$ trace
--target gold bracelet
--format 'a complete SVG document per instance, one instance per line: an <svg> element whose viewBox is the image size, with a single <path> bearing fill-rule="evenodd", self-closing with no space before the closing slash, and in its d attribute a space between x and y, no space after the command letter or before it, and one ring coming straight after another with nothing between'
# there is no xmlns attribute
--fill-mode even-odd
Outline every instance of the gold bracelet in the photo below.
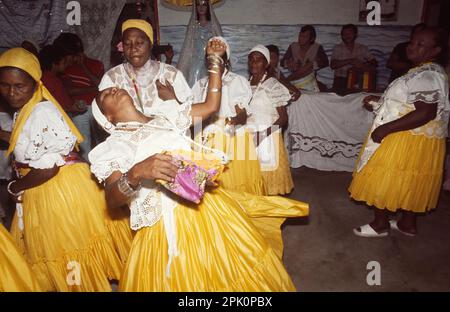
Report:
<svg viewBox="0 0 450 312"><path fill-rule="evenodd" d="M222 92L221 91L221 87L220 89L218 88L209 88L208 91L214 93Z"/></svg>

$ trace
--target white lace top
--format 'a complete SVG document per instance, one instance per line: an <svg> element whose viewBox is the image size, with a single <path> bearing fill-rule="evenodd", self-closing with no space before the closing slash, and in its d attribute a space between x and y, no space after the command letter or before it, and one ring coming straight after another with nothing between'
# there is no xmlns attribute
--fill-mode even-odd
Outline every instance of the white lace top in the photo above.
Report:
<svg viewBox="0 0 450 312"><path fill-rule="evenodd" d="M242 109L250 110L248 105L252 95L252 93L249 82L242 76L228 71L223 77L222 84L222 94L220 110L218 116L222 118L235 117L236 113L235 106L237 105ZM208 77L204 77L196 82L193 88L194 103L200 103L206 100L208 84L209 80Z"/></svg>
<svg viewBox="0 0 450 312"><path fill-rule="evenodd" d="M89 153L89 159L91 163L91 170L100 182L105 181L114 171L126 172L134 165L157 153L173 150L191 150L189 139L185 134L191 123L190 112L190 104L179 105L174 101L167 101L164 112L153 109L154 118L146 124L132 123L119 123L108 138ZM176 230L174 216L174 210L178 203L168 195L167 190L153 181L142 181L142 187L130 201L130 227L134 230L152 226L163 217L168 245L169 262L167 266L168 275L172 257L178 254L176 242Z"/></svg>
<svg viewBox="0 0 450 312"><path fill-rule="evenodd" d="M405 75L393 81L388 87L381 98L375 110L376 117L371 129L371 133L379 126L398 119L415 110L414 103L419 101L430 104L437 103L437 114L435 119L422 126L408 131L415 135L424 135L431 138L443 138L447 136L450 105L448 98L448 78L443 68L439 65L435 63L428 63L419 67L413 68ZM370 136L358 167L358 172L363 168L380 144L374 143Z"/></svg>
<svg viewBox="0 0 450 312"><path fill-rule="evenodd" d="M42 169L49 169L55 166L62 166L65 164L64 157L68 155L73 149L76 141L76 137L71 131L58 109L49 100L38 104L31 113L20 134L14 150L14 156L17 162L28 164L31 168Z"/></svg>
<svg viewBox="0 0 450 312"><path fill-rule="evenodd" d="M272 125L279 117L279 115L276 108L287 105L291 97L289 90L274 78L271 77L266 80L259 86L251 86L253 94L253 97L249 105L250 115L247 121L247 126L264 129Z"/></svg>
<svg viewBox="0 0 450 312"><path fill-rule="evenodd" d="M132 98L137 109L147 115L151 115L149 109L153 106L162 104L164 102L159 98L155 82L159 79L163 83L166 81L171 83L175 91L177 97L180 102L189 102L192 98L192 93L182 73L172 66L157 61L149 60L139 71L134 72L131 65L127 63L119 65L107 71L100 82L99 89L100 91L110 87L117 87L126 90ZM131 77L134 75L137 83L137 88L139 92L139 97ZM140 106L140 100L144 107L143 112Z"/></svg>

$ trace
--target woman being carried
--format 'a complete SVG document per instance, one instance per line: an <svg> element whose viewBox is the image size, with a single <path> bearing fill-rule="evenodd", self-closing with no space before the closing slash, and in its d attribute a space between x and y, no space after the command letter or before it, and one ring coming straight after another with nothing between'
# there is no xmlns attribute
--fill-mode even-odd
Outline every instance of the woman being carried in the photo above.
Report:
<svg viewBox="0 0 450 312"><path fill-rule="evenodd" d="M242 126L246 124L249 109L248 104L252 95L250 85L245 78L230 71L230 47L224 38L220 37L213 37L221 41L226 45L226 52L223 57L223 61L225 65L224 70L219 73L222 75L222 94L220 108L219 112L210 117L203 125L202 133L196 136L205 144L211 147L221 150L226 153L231 161L220 178L221 185L226 189L242 191L257 195L267 195L267 190L261 172L261 170L254 145L250 135ZM209 85L209 81L208 77L204 77L193 86L194 103L204 102L206 98Z"/></svg>
<svg viewBox="0 0 450 312"><path fill-rule="evenodd" d="M308 213L308 205L283 198L259 197L244 193L224 191L219 187L207 192L198 206L184 201L161 186L180 181L181 170L175 160L180 155L194 155L191 161L205 168L218 162L196 158L192 150L193 141L185 135L193 117L203 120L219 110L221 83L221 76L212 71L209 76L210 88L219 92L209 91L205 103L192 106L189 102L180 105L175 101L166 101L164 110L154 110L153 116L146 116L136 110L129 95L122 89L112 88L102 91L93 107L95 119L102 125L111 122L111 136L103 143L97 146L90 154L91 169L98 179L106 182L106 196L110 207L118 207L129 203L131 212L131 227L137 231L124 275L118 287L124 291L291 291L295 289L280 259L263 236L251 222L246 207L257 206L260 211L252 210L256 217L276 211L274 217L303 216ZM226 50L222 42L213 40L208 46L209 60L214 64L210 68L220 66L220 56ZM219 151L214 151L217 156L224 155Z"/></svg>

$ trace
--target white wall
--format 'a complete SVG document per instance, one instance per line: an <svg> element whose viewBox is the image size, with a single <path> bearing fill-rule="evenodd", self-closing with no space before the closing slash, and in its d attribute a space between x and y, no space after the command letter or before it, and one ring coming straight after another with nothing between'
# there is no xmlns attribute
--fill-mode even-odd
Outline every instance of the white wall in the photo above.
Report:
<svg viewBox="0 0 450 312"><path fill-rule="evenodd" d="M331 25L353 23L358 24L359 5L360 0L225 0L224 4L216 9L215 12L219 20L222 25L247 24L282 25L311 24L327 24ZM399 12L398 21L394 22L385 22L385 24L394 25L413 25L420 22L423 4L423 0L397 0L399 3ZM159 6L159 18L161 26L180 25L187 25L190 16L190 12L182 12L166 8L161 3Z"/></svg>

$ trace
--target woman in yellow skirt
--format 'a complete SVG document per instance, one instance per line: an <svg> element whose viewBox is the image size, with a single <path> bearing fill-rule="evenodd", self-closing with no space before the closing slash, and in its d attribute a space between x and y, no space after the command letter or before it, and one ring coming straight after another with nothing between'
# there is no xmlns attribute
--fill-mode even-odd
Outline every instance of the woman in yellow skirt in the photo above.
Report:
<svg viewBox="0 0 450 312"><path fill-rule="evenodd" d="M206 192L198 204L183 200L163 187L157 180L163 180L165 184L173 182L176 177L180 187L186 192L195 188L181 187L185 173L179 169L171 155L181 155L180 150L192 153L192 141L185 133L192 123L191 119L204 119L217 111L220 104L220 92L209 91L206 102L194 105L187 103L180 105L175 100L168 100L155 110L153 115L145 116L136 109L131 98L124 89L110 88L102 91L93 106L93 115L99 124L110 128L111 136L92 151L90 155L91 169L98 179L105 182L107 199L111 206L119 207L128 203L131 213L131 227L137 231L124 274L119 286L121 291L294 291L295 287L285 269L279 256L265 235L254 226L251 219L270 216L278 219L308 215L308 205L281 197L264 197L241 192L224 190L220 187ZM210 67L220 67L219 54L225 50L222 42L213 40L208 45L208 54L212 55ZM221 90L221 76L213 71L209 74L210 88ZM195 152L190 160L197 164L200 162ZM223 151L213 150L213 155L224 155Z"/></svg>
<svg viewBox="0 0 450 312"><path fill-rule="evenodd" d="M358 201L364 201L367 205L375 207L374 221L353 230L356 235L364 237L386 237L391 228L409 236L414 236L417 232L416 218L418 214L428 212L436 207L441 187L445 152L445 146L450 106L448 100L448 78L444 70L437 62L443 48L440 31L435 28L428 28L414 35L407 49L408 58L416 66L406 74L391 83L381 98L370 96L364 99L365 107L376 112L376 117L365 146L362 151L349 189L351 197ZM388 212L403 211L402 217L399 221L389 220Z"/></svg>
<svg viewBox="0 0 450 312"><path fill-rule="evenodd" d="M122 264L115 248L119 244L123 249L131 245L131 230L125 226L128 220L114 221L108 217L104 193L91 177L89 167L73 152L75 145L83 139L70 119L41 82L41 72L39 62L35 56L22 48L14 48L3 53L0 57L0 93L9 105L17 111L7 154L13 152L17 178L8 184L8 190L18 204L11 231L13 239L24 254L43 291L111 291L108 279L120 279ZM115 238L108 232L108 227L114 229Z"/></svg>
<svg viewBox="0 0 450 312"><path fill-rule="evenodd" d="M30 267L17 248L6 229L0 224L0 292L23 292L40 291L39 285Z"/></svg>
<svg viewBox="0 0 450 312"><path fill-rule="evenodd" d="M206 122L202 124L203 129L200 134L195 133L195 137L207 146L213 148L221 150L227 154L230 161L225 170L220 177L220 183L223 188L230 190L238 190L257 195L267 195L267 191L256 152L252 137L248 131L246 131L244 126L247 120L248 105L252 95L250 85L247 80L243 77L230 71L230 62L231 50L226 40L222 37L214 37L211 39L216 39L222 41L226 46L226 52L223 58L225 65L224 72L221 72L222 76L222 95L220 109L218 113L210 117ZM196 82L193 88L194 103L201 103L205 101L207 94L209 83L208 77L204 77Z"/></svg>
<svg viewBox="0 0 450 312"><path fill-rule="evenodd" d="M247 123L250 129L254 131L254 141L256 146L258 158L261 164L262 172L268 191L268 195L281 195L290 193L294 187L281 129L287 125L288 119L286 106L291 99L290 91L274 78L268 76L267 71L270 61L270 52L264 45L257 45L249 52L248 61L249 71L251 75L250 82L252 90L253 96L249 105L251 114Z"/></svg>

